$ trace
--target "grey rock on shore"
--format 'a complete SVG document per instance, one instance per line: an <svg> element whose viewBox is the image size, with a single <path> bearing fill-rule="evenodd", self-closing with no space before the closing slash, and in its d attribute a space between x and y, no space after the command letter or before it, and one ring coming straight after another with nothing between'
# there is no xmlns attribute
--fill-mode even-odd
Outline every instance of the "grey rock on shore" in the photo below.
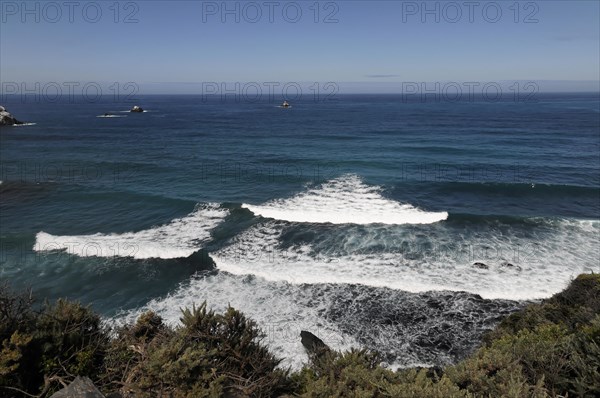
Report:
<svg viewBox="0 0 600 398"><path fill-rule="evenodd" d="M104 397L88 377L79 377L79 375L76 379L63 389L53 394L50 398L104 398Z"/></svg>

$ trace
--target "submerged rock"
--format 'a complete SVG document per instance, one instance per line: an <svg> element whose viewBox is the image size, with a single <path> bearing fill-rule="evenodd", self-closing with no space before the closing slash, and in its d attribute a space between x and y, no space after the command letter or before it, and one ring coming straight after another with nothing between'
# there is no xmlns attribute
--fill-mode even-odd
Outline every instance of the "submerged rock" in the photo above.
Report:
<svg viewBox="0 0 600 398"><path fill-rule="evenodd" d="M79 376L65 388L53 394L50 398L105 398L88 377L79 377Z"/></svg>
<svg viewBox="0 0 600 398"><path fill-rule="evenodd" d="M16 125L25 124L15 118L2 106L0 106L0 126L5 126Z"/></svg>
<svg viewBox="0 0 600 398"><path fill-rule="evenodd" d="M476 262L472 265L474 266L481 269L489 269L488 265L484 264L486 263L478 262Z"/></svg>
<svg viewBox="0 0 600 398"><path fill-rule="evenodd" d="M500 267L512 269L514 269L518 271L521 271L522 269L519 265L515 265L511 263L504 261L500 263Z"/></svg>

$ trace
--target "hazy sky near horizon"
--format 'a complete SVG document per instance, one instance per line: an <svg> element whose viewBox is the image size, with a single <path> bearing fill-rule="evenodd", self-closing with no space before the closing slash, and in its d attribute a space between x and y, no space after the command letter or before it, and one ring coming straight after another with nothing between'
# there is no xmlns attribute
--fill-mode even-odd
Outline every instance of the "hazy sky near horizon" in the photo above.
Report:
<svg viewBox="0 0 600 398"><path fill-rule="evenodd" d="M279 82L314 81L392 83L413 81L600 80L600 2L595 0L573 1L441 1L437 2L377 1L241 1L237 2L177 1L5 1L0 2L0 82L91 81L153 83L165 83L177 91L178 84L189 82Z"/></svg>

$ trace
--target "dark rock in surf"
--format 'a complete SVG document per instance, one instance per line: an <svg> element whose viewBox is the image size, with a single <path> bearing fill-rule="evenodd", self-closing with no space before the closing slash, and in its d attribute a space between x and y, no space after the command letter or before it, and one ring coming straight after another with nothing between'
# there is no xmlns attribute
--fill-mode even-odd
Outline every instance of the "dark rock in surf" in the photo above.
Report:
<svg viewBox="0 0 600 398"><path fill-rule="evenodd" d="M211 270L215 269L216 265L214 261L210 256L206 250L200 249L189 256L180 260L183 264L190 265L202 270Z"/></svg>
<svg viewBox="0 0 600 398"><path fill-rule="evenodd" d="M472 265L480 269L489 269L489 266L484 263L480 262L476 262Z"/></svg>
<svg viewBox="0 0 600 398"><path fill-rule="evenodd" d="M18 125L25 124L15 118L2 106L0 106L0 126L7 126Z"/></svg>
<svg viewBox="0 0 600 398"><path fill-rule="evenodd" d="M519 265L515 266L514 264L504 261L500 264L501 267L513 269L519 271L523 270L522 269Z"/></svg>
<svg viewBox="0 0 600 398"><path fill-rule="evenodd" d="M53 394L50 398L105 398L88 377L79 377L79 376L65 388Z"/></svg>
<svg viewBox="0 0 600 398"><path fill-rule="evenodd" d="M130 112L135 113L141 113L145 111L140 107L136 105L132 108L131 108Z"/></svg>
<svg viewBox="0 0 600 398"><path fill-rule="evenodd" d="M301 331L301 342L308 354L309 358L314 359L318 359L323 355L331 351L329 347L319 338L310 332L306 331Z"/></svg>

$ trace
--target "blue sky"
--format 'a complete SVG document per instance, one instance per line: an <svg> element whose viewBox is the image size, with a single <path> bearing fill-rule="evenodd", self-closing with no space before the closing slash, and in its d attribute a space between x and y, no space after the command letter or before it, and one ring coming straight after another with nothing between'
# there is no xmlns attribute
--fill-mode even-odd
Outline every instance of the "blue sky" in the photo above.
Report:
<svg viewBox="0 0 600 398"><path fill-rule="evenodd" d="M178 92L189 82L337 82L369 91L403 82L470 81L600 81L600 1L473 1L469 7L466 2L346 1L258 1L254 2L152 1L119 2L115 9L115 1L80 1L70 10L63 2L5 1L1 3L0 28L0 81L5 82L127 82L132 81L151 90ZM598 83L567 83L567 87L597 89ZM227 15L223 7L233 11ZM124 23L129 15L132 23Z"/></svg>

